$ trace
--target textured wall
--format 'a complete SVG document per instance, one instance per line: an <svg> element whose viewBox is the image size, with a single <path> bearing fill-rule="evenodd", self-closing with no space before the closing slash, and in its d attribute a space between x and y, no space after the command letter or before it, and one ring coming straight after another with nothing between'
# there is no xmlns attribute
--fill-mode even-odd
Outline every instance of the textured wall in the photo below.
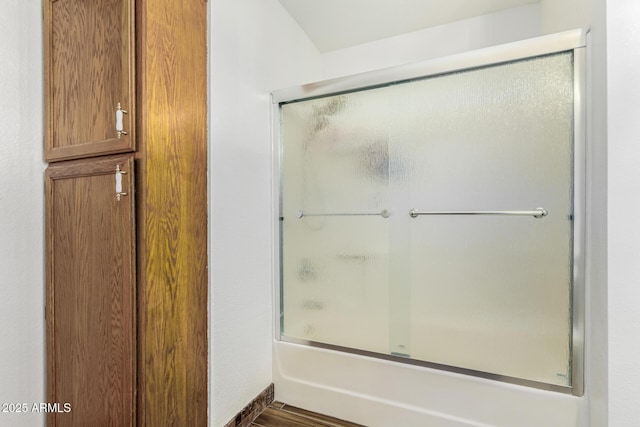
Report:
<svg viewBox="0 0 640 427"><path fill-rule="evenodd" d="M209 156L210 190L209 200L210 212L210 382L210 426L222 426L272 382L272 342L273 336L271 234L272 208L271 183L270 90L320 79L320 55L299 27L276 0L214 0L210 2L210 141Z"/></svg>
<svg viewBox="0 0 640 427"><path fill-rule="evenodd" d="M41 1L3 0L0 16L0 288L0 403L25 403L30 405L44 401L45 366L44 361L44 210L42 143L43 136L42 103L42 23ZM10 414L0 412L0 425L37 426L44 424L44 416L38 413Z"/></svg>
<svg viewBox="0 0 640 427"><path fill-rule="evenodd" d="M636 0L607 0L607 39L608 145L608 258L609 384L609 427L638 425L640 418L640 387L640 370L637 365L640 358L640 271L640 222L637 215L640 210L640 69L640 32L637 24L640 19L640 3Z"/></svg>

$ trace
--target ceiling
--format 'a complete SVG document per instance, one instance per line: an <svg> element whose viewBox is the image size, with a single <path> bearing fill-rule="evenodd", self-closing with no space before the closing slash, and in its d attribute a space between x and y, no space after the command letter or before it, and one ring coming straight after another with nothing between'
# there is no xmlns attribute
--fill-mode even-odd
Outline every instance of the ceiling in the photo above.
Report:
<svg viewBox="0 0 640 427"><path fill-rule="evenodd" d="M298 23L321 52L326 52L422 29L528 4L540 2L538 0L278 0Z"/></svg>

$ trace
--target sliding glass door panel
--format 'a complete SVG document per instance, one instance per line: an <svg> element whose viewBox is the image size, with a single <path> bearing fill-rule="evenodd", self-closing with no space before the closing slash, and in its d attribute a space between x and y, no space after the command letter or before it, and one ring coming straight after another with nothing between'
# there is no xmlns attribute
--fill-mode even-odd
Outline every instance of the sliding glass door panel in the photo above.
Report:
<svg viewBox="0 0 640 427"><path fill-rule="evenodd" d="M282 106L282 191L284 195L282 202L282 333L293 338L378 352L387 353L389 344L389 285L388 166L388 109L375 93L363 92L354 95L341 95Z"/></svg>
<svg viewBox="0 0 640 427"><path fill-rule="evenodd" d="M574 202L574 51L558 53L310 99L280 104L281 176L281 269L280 316L281 336L291 340L338 346L469 372L561 387L572 387L572 366Z"/></svg>
<svg viewBox="0 0 640 427"><path fill-rule="evenodd" d="M570 384L572 241L572 199L573 67L571 54L560 54L431 79L405 86L404 117L411 115L397 139L411 150L410 206L420 211L439 212L529 211L542 206L548 213L546 217L489 215L428 215L407 219L411 226L409 249L411 256L411 326L412 358L502 375L562 385Z"/></svg>

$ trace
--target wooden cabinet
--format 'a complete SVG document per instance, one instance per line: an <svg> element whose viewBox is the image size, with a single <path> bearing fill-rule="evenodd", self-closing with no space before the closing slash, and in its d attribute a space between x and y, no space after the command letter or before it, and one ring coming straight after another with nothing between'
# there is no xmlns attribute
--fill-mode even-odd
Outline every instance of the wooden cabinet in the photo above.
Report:
<svg viewBox="0 0 640 427"><path fill-rule="evenodd" d="M203 0L44 0L45 40L45 158L51 163L46 173L47 189L47 402L71 403L72 412L48 415L48 426L124 425L153 426L207 426L207 360L208 257L207 250L207 3ZM115 188L116 166L128 173L122 176L125 195L117 199ZM117 102L125 110L122 133L118 139L115 123ZM133 214L125 222L125 209Z"/></svg>
<svg viewBox="0 0 640 427"><path fill-rule="evenodd" d="M44 12L45 92L47 97L45 155L46 161L55 161L135 150L135 65L134 0L103 0L97 1L75 0L44 0ZM122 114L121 133L116 128L116 113L119 104Z"/></svg>
<svg viewBox="0 0 640 427"><path fill-rule="evenodd" d="M94 159L85 159L52 165L46 172L47 216L47 268L48 390L49 402L71 403L71 413L49 413L49 425L62 426L107 425L134 426L135 366L135 220L133 194L134 161L132 154ZM120 191L116 192L116 179L120 180Z"/></svg>

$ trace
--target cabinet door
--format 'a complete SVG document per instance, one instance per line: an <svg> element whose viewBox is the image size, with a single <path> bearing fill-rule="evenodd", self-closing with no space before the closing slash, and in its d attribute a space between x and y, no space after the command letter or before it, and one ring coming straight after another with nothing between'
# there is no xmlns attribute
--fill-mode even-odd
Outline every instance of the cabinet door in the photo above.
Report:
<svg viewBox="0 0 640 427"><path fill-rule="evenodd" d="M135 256L133 154L121 155L56 163L46 170L47 236L47 402L59 404L58 412L48 413L48 426L132 426L135 421ZM116 193L117 169L124 172L120 175L121 187Z"/></svg>
<svg viewBox="0 0 640 427"><path fill-rule="evenodd" d="M134 79L135 50L134 45L134 0L44 0L45 105L45 157L47 161L54 161L125 152L134 151L134 116L135 112ZM122 113L122 132L118 132L116 124L118 106L127 113Z"/></svg>

